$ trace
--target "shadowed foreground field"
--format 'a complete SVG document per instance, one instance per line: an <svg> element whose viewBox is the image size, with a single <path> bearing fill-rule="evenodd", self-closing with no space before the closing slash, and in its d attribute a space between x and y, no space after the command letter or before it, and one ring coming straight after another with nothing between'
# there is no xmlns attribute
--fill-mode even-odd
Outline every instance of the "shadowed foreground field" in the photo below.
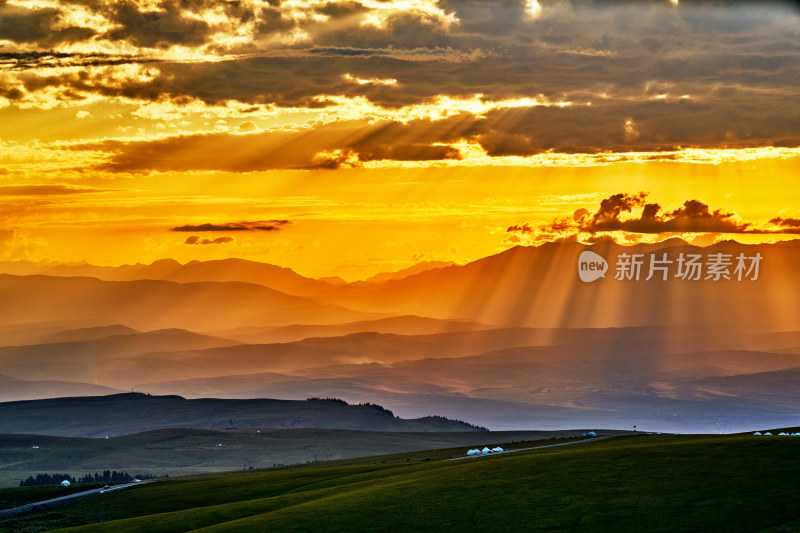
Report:
<svg viewBox="0 0 800 533"><path fill-rule="evenodd" d="M531 432L388 432L311 429L230 431L225 432L188 429L167 429L104 439L74 438L33 435L0 435L0 487L16 487L21 479L46 473L69 474L76 478L104 470L126 471L133 475L176 476L226 472L238 470L354 458L383 454L406 454L413 451L470 446L500 445L505 448L522 446L521 442L577 437L586 430ZM618 434L626 432L609 430L598 430L605 434ZM444 456L462 453L460 448Z"/></svg>
<svg viewBox="0 0 800 533"><path fill-rule="evenodd" d="M77 525L76 531L157 531L161 532L206 531L557 531L795 531L800 519L797 495L800 490L800 439L785 437L652 435L583 443L576 445L452 461L426 460L420 453L409 455L405 463L400 455L289 468L167 480L83 501L65 508L0 523L0 531L33 531Z"/></svg>

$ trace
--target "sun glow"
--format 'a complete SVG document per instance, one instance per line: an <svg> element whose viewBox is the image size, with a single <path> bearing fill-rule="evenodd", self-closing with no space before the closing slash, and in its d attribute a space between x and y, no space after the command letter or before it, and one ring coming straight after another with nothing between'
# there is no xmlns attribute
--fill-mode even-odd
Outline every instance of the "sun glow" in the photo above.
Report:
<svg viewBox="0 0 800 533"><path fill-rule="evenodd" d="M519 244L570 236L568 231L540 236L524 229L544 226L619 193L645 192L672 211L694 199L765 231L732 236L750 242L789 239L796 212L800 134L785 104L797 96L796 75L776 44L794 39L793 13L772 5L753 18L745 7L676 9L677 1L626 9L610 4L589 16L569 3L526 2L522 5L445 4L431 0L332 2L324 0L245 1L233 3L75 2L9 0L0 7L11 24L0 36L0 258L124 263L174 257L185 260L236 255L288 265L315 274L341 273L354 278L423 259L469 261ZM211 223L280 219L293 222L272 231L187 236L168 231L170 227L200 222ZM648 241L658 236L613 232L606 234L625 243ZM684 238L714 240L731 236L684 232ZM704 16L707 32L695 32L692 21ZM751 82L756 62L762 76ZM668 59L652 50L670 50Z"/></svg>

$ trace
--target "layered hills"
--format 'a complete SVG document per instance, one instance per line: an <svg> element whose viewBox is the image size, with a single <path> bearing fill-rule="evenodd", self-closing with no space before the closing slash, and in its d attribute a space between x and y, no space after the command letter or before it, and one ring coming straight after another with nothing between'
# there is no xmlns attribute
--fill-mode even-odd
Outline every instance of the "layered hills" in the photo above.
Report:
<svg viewBox="0 0 800 533"><path fill-rule="evenodd" d="M174 261L119 267L0 264L9 274L0 275L0 344L0 375L5 376L1 400L80 395L127 390L192 397L305 399L312 396L339 397L352 402L380 403L401 416L414 418L435 413L497 429L592 426L733 430L784 424L800 414L800 403L793 393L800 361L800 287L800 241L750 246L728 241L701 248L674 238L660 243L622 246L606 241L588 246L569 241L513 249L463 265L427 264L359 282L312 280L283 267L234 259L181 264ZM579 257L589 250L607 262L605 276L588 283L579 279ZM681 270L690 256L700 263L695 277ZM625 258L640 261L639 272L623 272Z"/></svg>

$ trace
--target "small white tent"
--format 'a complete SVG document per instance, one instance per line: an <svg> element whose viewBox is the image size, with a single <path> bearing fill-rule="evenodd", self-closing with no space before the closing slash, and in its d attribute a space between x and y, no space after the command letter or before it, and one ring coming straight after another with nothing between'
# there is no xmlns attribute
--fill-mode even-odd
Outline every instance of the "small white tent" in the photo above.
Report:
<svg viewBox="0 0 800 533"><path fill-rule="evenodd" d="M64 487L68 487L72 484L67 480L63 480L60 484L60 486Z"/></svg>
<svg viewBox="0 0 800 533"><path fill-rule="evenodd" d="M766 432L762 434L765 435L771 436L773 434L770 432Z"/></svg>
<svg viewBox="0 0 800 533"><path fill-rule="evenodd" d="M488 447L484 447L481 451L481 453L486 454L491 452L491 451Z"/></svg>
<svg viewBox="0 0 800 533"><path fill-rule="evenodd" d="M761 436L762 434L761 432L757 431L752 434L756 436Z"/></svg>
<svg viewBox="0 0 800 533"><path fill-rule="evenodd" d="M504 451L503 448L499 447L496 447L491 450L494 452L502 452Z"/></svg>

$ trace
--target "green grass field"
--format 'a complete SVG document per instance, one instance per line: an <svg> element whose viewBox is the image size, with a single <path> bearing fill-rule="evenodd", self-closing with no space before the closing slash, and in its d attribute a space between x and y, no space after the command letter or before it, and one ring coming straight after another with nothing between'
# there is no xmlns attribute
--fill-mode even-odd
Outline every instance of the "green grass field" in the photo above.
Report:
<svg viewBox="0 0 800 533"><path fill-rule="evenodd" d="M212 473L359 457L459 446L471 446L580 435L581 431L535 432L401 432L397 433L342 430L305 429L284 430L264 429L260 434L255 431L219 431L184 429L166 429L106 439L75 438L32 435L0 435L0 487L16 487L21 479L41 473L65 473L77 478L85 474L109 470L126 471L132 475L174 476Z"/></svg>
<svg viewBox="0 0 800 533"><path fill-rule="evenodd" d="M800 438L737 436L653 436L623 437L574 445L451 461L441 455L402 454L270 470L241 472L166 480L77 502L72 506L1 522L0 531L21 532L76 526L74 531L311 531L316 532L571 531L731 531L797 531L800 524Z"/></svg>

